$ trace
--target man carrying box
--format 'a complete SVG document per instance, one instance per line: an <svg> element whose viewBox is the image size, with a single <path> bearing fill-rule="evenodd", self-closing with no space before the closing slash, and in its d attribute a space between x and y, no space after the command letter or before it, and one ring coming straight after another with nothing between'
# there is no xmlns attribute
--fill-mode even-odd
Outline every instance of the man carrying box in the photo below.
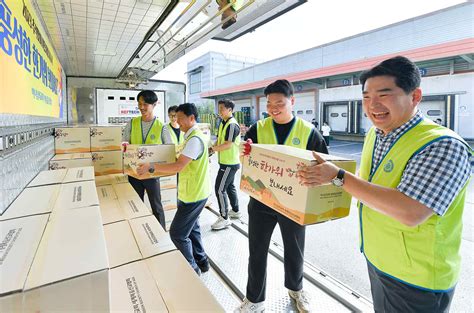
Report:
<svg viewBox="0 0 474 313"><path fill-rule="evenodd" d="M249 255L248 277L246 297L237 312L264 312L266 281L267 256L272 233L277 222L281 231L284 248L285 287L289 289L289 296L294 299L299 312L308 312L311 307L306 293L302 290L305 236L305 226L300 225L260 202L250 197L248 208L249 216ZM259 121L248 130L245 137L247 141L244 147L244 155L249 155L252 143L286 145L309 150L314 150L327 154L327 148L321 135L312 124L292 115L294 107L293 86L288 80L277 80L265 88L264 93L267 99L267 109L269 117Z"/></svg>
<svg viewBox="0 0 474 313"><path fill-rule="evenodd" d="M127 143L134 144L172 144L169 131L158 118L154 116L153 111L158 100L155 92L148 90L143 90L137 95L138 107L141 113L141 116L133 118L125 127L123 134L124 148L125 152ZM161 201L159 178L140 180L130 176L128 178L130 183L143 201L145 189L147 193L153 213L161 225L165 228L165 219L164 212Z"/></svg>
<svg viewBox="0 0 474 313"><path fill-rule="evenodd" d="M182 151L175 163L161 164L141 164L136 171L140 176L148 171L154 171L166 174L174 174L179 173L178 186L178 206L176 214L170 227L170 236L173 242L181 252L198 275L209 270L209 262L202 243L199 223L198 218L204 207L210 194L210 189L208 165L208 148L205 137L196 125L196 120L198 116L198 112L196 106L191 103L185 103L177 107L177 117L180 128L184 133L184 146Z"/></svg>
<svg viewBox="0 0 474 313"><path fill-rule="evenodd" d="M337 179L341 187L359 200L361 251L366 256L375 312L448 312L460 270L460 258L459 251L462 233L462 217L466 192L474 161L472 149L456 133L425 118L417 108L422 98L419 69L407 58L398 56L384 61L361 75L364 111L374 125L367 134L363 148L360 169L360 177L345 172L330 162L326 162L315 153L315 157L319 164L302 169L298 174L302 183L308 186L316 186Z"/></svg>
<svg viewBox="0 0 474 313"><path fill-rule="evenodd" d="M236 190L234 184L234 179L235 173L240 169L239 151L240 141L240 128L238 123L232 114L234 107L234 103L229 100L220 100L218 103L218 110L222 120L219 127L218 132L217 144L210 149L218 154L219 171L216 178L215 187L215 191L218 202L220 215L216 222L210 226L214 230L220 230L228 227L231 223L228 218L238 218L242 215L239 211L239 204ZM233 210L228 210L229 202Z"/></svg>

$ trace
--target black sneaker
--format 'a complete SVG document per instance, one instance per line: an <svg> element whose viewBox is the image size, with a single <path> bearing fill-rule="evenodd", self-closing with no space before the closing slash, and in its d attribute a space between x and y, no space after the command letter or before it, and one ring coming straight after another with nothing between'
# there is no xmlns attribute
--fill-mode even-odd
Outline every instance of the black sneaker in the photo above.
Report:
<svg viewBox="0 0 474 313"><path fill-rule="evenodd" d="M209 262L206 258L204 261L198 262L197 263L198 266L202 273L206 273L205 272L209 271L210 265L209 266Z"/></svg>

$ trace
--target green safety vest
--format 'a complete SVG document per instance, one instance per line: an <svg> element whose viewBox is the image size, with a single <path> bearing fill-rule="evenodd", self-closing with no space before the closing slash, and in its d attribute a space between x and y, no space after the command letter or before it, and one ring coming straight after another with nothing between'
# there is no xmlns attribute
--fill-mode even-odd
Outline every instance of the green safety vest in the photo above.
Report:
<svg viewBox="0 0 474 313"><path fill-rule="evenodd" d="M153 124L145 138L143 138L141 123L141 116L132 118L131 127L130 144L162 144L161 136L163 125L158 118L154 118Z"/></svg>
<svg viewBox="0 0 474 313"><path fill-rule="evenodd" d="M284 142L284 145L291 146L303 149L306 149L311 132L314 127L313 125L298 117L293 117L296 119L292 127L290 132ZM257 139L259 144L278 144L275 130L273 126L273 119L269 117L262 120L259 120L257 124Z"/></svg>
<svg viewBox="0 0 474 313"><path fill-rule="evenodd" d="M241 140L240 138L240 134L238 134L234 141L229 149L222 151L218 151L218 163L225 165L235 165L240 163L239 156L239 148ZM239 125L233 116L227 120L224 127L222 121L219 127L217 144L220 145L225 143L225 135L228 128L230 124L234 124Z"/></svg>
<svg viewBox="0 0 474 313"><path fill-rule="evenodd" d="M371 265L380 271L398 280L418 288L433 291L444 291L449 290L455 285L459 275L460 265L460 258L459 249L461 241L462 225L462 215L468 182L455 198L444 216L433 215L423 223L415 227L409 227L388 216L371 209L362 203L359 203L360 229L360 248ZM430 144L443 138L454 138L466 144L456 133L431 121L424 119L404 133L389 150L380 162L373 175L370 175L376 139L375 128L370 129L365 139L360 166L360 178L375 184L391 188L397 188L405 168L409 160Z"/></svg>
<svg viewBox="0 0 474 313"><path fill-rule="evenodd" d="M209 163L208 147L203 134L199 129L195 129L191 133L185 140L183 145L185 146L191 138L196 137L203 143L203 152L198 159L194 160L187 164L181 172L179 172L178 187L178 199L183 202L188 203L194 203L205 199L209 197L211 190L210 183L210 179L208 167Z"/></svg>
<svg viewBox="0 0 474 313"><path fill-rule="evenodd" d="M169 123L165 125L168 129L169 130L172 142L176 145L178 145L184 141L184 134L181 130L180 133L179 138L177 137L175 132L174 131L172 126Z"/></svg>

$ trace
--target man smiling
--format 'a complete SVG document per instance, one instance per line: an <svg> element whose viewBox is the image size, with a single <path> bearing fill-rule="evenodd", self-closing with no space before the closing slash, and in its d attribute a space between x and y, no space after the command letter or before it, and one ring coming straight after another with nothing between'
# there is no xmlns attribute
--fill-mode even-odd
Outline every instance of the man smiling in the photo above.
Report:
<svg viewBox="0 0 474 313"><path fill-rule="evenodd" d="M314 155L319 164L302 169L298 174L302 183L309 187L332 182L359 199L361 251L366 256L375 312L448 312L460 270L460 257L459 252L462 230L462 217L467 186L472 171L473 151L456 133L423 117L417 108L422 98L419 69L409 59L400 56L386 60L360 76L363 92L363 109L374 125L367 134L362 153L359 177L340 169L330 162L325 162L316 152Z"/></svg>

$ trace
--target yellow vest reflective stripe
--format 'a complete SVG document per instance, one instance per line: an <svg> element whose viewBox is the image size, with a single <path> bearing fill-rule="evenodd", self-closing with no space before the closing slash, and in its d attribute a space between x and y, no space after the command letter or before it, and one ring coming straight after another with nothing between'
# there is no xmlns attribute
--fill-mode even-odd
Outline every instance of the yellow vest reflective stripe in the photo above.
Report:
<svg viewBox="0 0 474 313"><path fill-rule="evenodd" d="M178 145L184 141L184 134L181 130L180 133L179 138L177 137L175 132L172 126L169 123L165 125L168 129L171 137L172 142L176 145Z"/></svg>
<svg viewBox="0 0 474 313"><path fill-rule="evenodd" d="M188 203L194 203L205 199L209 197L211 191L208 164L209 166L209 161L208 148L205 137L199 129L195 129L185 140L183 145L185 146L190 139L194 137L198 138L203 145L203 152L199 158L188 163L183 170L179 173L178 184L178 199L183 202Z"/></svg>
<svg viewBox="0 0 474 313"><path fill-rule="evenodd" d="M296 119L289 134L284 142L284 146L285 145L306 149L311 132L314 127L313 125L298 117L293 117ZM278 142L273 124L273 119L270 117L264 119L257 122L257 137L258 143L263 144L278 144Z"/></svg>
<svg viewBox="0 0 474 313"><path fill-rule="evenodd" d="M386 215L379 213L359 202L361 250L370 263L380 271L403 282L422 289L434 291L443 291L451 289L455 285L459 275L460 265L459 249L461 240L462 224L462 216L467 183L456 197L444 216L433 215L425 222L415 227L409 227ZM380 162L374 173L370 175L376 139L375 128L371 128L366 137L362 154L360 173L360 177L375 184L391 188L396 188L400 181L408 161L427 146L434 142L447 137L455 138L467 145L457 134L428 120L422 120L417 124L405 132L394 144Z"/></svg>
<svg viewBox="0 0 474 313"><path fill-rule="evenodd" d="M240 134L238 134L234 141L229 149L222 151L218 151L218 160L219 164L230 165L235 165L240 163L239 156L239 148L241 140L240 138ZM230 117L223 128L223 123L220 124L218 132L218 137L217 144L219 145L224 144L226 140L225 136L229 125L234 124L238 125L238 124L234 117Z"/></svg>
<svg viewBox="0 0 474 313"><path fill-rule="evenodd" d="M162 144L161 136L163 125L158 118L155 118L151 127L144 140L142 130L141 123L141 116L132 118L131 127L130 144Z"/></svg>

